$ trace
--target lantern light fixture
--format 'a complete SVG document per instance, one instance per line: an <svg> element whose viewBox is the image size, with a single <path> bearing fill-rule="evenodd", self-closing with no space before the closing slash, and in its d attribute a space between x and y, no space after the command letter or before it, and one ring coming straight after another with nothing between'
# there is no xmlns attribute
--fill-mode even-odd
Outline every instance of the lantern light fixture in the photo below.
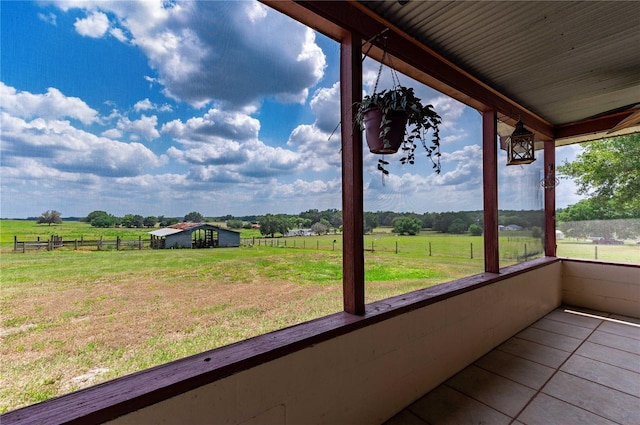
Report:
<svg viewBox="0 0 640 425"><path fill-rule="evenodd" d="M507 165L529 164L535 161L534 134L530 131L524 128L524 125L520 119L516 124L514 131L507 142Z"/></svg>

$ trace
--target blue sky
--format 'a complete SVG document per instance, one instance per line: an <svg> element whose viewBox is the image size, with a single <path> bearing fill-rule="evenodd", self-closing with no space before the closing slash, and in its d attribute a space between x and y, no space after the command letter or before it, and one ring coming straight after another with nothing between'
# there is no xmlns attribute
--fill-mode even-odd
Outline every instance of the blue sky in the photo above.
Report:
<svg viewBox="0 0 640 425"><path fill-rule="evenodd" d="M338 44L257 2L230 2L106 1L98 3L72 0L51 2L1 2L0 134L0 217L24 218L53 208L66 216L84 216L97 209L121 216L128 214L178 216L195 210L206 216L296 213L310 209L341 208L340 133L328 138L339 121ZM481 114L448 97L401 77L403 85L412 85L421 99L432 104L442 117L442 174L433 174L427 158L419 152L415 166L401 166L391 157L392 166L384 184L376 168L377 158L365 152L365 209L426 212L482 209L481 174ZM541 192L537 189L542 160L530 166L506 167L501 151L500 180L501 184L500 207L508 210L541 208ZM373 61L365 60L364 93L372 91L378 67ZM559 186L558 207L577 202L572 183ZM385 68L379 86L391 86L391 73ZM574 157L577 147L563 150L565 157Z"/></svg>

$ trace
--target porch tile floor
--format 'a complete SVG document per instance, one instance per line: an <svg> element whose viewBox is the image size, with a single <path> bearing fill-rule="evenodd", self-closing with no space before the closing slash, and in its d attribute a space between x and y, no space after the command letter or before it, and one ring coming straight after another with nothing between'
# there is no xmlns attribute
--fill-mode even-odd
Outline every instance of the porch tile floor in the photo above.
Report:
<svg viewBox="0 0 640 425"><path fill-rule="evenodd" d="M551 424L572 425L605 424L616 425L640 425L640 319L563 306L551 312L391 418L383 425L504 424L547 425Z"/></svg>

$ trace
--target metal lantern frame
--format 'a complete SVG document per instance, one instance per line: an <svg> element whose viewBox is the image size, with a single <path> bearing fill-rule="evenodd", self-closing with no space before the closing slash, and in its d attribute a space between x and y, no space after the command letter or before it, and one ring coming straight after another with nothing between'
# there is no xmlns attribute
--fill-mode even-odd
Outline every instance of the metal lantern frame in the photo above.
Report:
<svg viewBox="0 0 640 425"><path fill-rule="evenodd" d="M507 142L507 165L513 165L528 164L535 161L534 133L524 128L524 125L520 119L516 124L515 129Z"/></svg>

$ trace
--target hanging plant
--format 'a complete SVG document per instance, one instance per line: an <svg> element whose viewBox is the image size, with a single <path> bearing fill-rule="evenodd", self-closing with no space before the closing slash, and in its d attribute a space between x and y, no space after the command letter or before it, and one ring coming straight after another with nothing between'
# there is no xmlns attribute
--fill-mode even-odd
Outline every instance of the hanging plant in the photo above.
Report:
<svg viewBox="0 0 640 425"><path fill-rule="evenodd" d="M431 160L434 171L440 174L440 145L439 126L441 119L438 113L434 110L432 105L423 105L420 99L415 96L414 89L398 85L392 89L374 93L365 97L358 105L356 118L365 134L371 152L377 154L391 154L401 150L403 155L400 159L401 164L415 164L415 152L419 142L425 150L427 157ZM379 159L378 168L385 174L389 174L385 167L389 163L383 159ZM432 133L429 141L427 134L430 129Z"/></svg>
<svg viewBox="0 0 640 425"><path fill-rule="evenodd" d="M425 150L427 157L431 160L434 171L439 174L441 170L440 163L440 145L439 126L441 118L431 104L423 105L420 98L416 97L413 88L408 88L400 85L398 76L391 62L391 57L387 55L386 38L384 38L385 46L374 88L373 94L365 96L357 105L356 120L365 134L370 151L375 154L395 154L399 149L403 152L399 162L403 164L415 164L415 152L419 142ZM384 64L388 57L393 83L393 89L378 92L377 88ZM389 174L386 167L389 163L382 158L378 162L378 169L385 175ZM431 131L431 139L426 135Z"/></svg>

